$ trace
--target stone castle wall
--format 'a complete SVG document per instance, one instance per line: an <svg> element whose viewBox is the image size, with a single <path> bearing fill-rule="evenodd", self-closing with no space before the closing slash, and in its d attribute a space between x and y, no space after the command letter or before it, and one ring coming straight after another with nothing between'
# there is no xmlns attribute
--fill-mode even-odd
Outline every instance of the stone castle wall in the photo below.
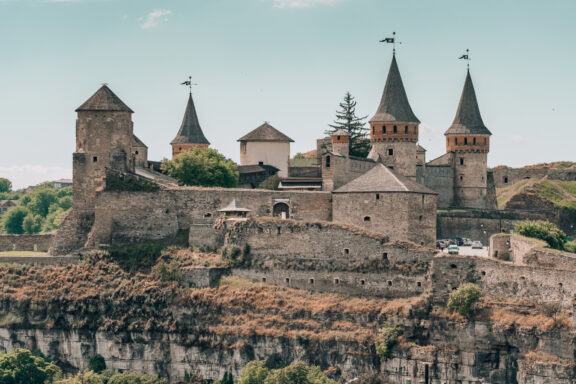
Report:
<svg viewBox="0 0 576 384"><path fill-rule="evenodd" d="M430 260L436 251L409 243L389 242L385 237L327 222L304 223L287 220L264 220L245 221L233 223L229 222L220 230L214 228L214 232L222 231L221 235L212 235L223 240L220 244L226 247L236 245L242 248L248 243L250 261L234 269L234 274L272 284L323 292L336 292L366 296L406 297L418 295L430 288L427 278ZM208 236L204 231L196 233L190 230L190 246L202 246Z"/></svg>
<svg viewBox="0 0 576 384"><path fill-rule="evenodd" d="M320 192L292 192L259 190L192 188L183 187L155 192L101 192L98 196L96 206L96 215L93 231L94 245L107 244L114 245L134 243L161 239L175 235L180 230L189 230L193 224L211 224L217 216L222 216L218 211L235 199L244 207L251 210L250 215L257 217L272 217L275 204L287 204L289 208L289 217L299 220L323 220L328 221L332 220L331 194Z"/></svg>
<svg viewBox="0 0 576 384"><path fill-rule="evenodd" d="M422 183L427 187L438 193L438 208L446 208L453 205L454 195L454 173L453 168L449 165L427 165L423 170Z"/></svg>
<svg viewBox="0 0 576 384"><path fill-rule="evenodd" d="M45 234L17 235L10 235L6 234L0 235L0 252L19 251L47 252L51 245L54 238L54 233L47 233Z"/></svg>
<svg viewBox="0 0 576 384"><path fill-rule="evenodd" d="M491 170L493 173L496 187L501 188L512 185L524 179L538 179L547 176L551 179L565 181L576 181L576 170L572 169L558 169L540 168L536 169L516 168L495 168Z"/></svg>

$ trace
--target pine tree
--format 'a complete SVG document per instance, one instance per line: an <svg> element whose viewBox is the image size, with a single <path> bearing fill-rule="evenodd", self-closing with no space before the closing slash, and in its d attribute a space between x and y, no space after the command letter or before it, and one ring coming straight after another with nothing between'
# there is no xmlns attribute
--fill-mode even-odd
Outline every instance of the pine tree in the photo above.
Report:
<svg viewBox="0 0 576 384"><path fill-rule="evenodd" d="M347 92L344 97L344 101L339 104L340 108L336 113L336 119L333 124L328 125L332 128L325 131L325 133L330 135L339 129L342 129L349 133L350 137L350 155L363 157L367 156L371 147L367 135L369 130L365 125L367 116L357 118L355 109L357 104L350 92Z"/></svg>

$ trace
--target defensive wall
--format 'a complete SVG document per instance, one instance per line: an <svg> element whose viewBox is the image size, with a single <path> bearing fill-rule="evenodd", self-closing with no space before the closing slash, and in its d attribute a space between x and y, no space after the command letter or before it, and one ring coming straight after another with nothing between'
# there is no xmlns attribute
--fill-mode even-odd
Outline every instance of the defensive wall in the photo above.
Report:
<svg viewBox="0 0 576 384"><path fill-rule="evenodd" d="M47 252L51 245L54 238L54 233L48 233L46 234L24 234L20 235L6 234L0 235L0 252L19 251Z"/></svg>
<svg viewBox="0 0 576 384"><path fill-rule="evenodd" d="M550 179L554 180L569 181L576 181L576 169L560 169L538 168L530 169L532 168L495 168L491 169L494 175L494 181L497 188L501 188L512 185L524 179L538 179L546 176Z"/></svg>
<svg viewBox="0 0 576 384"><path fill-rule="evenodd" d="M240 189L198 188L182 187L152 192L100 192L97 196L94 225L90 237L91 244L97 246L102 244L117 245L157 240L175 235L180 230L188 231L193 224L212 224L215 218L221 214L217 211L236 199L243 207L251 210L250 214L256 217L276 215L279 207L287 208L288 216L297 220L323 220L328 221L332 220L331 196L330 192L295 192Z"/></svg>
<svg viewBox="0 0 576 384"><path fill-rule="evenodd" d="M428 276L430 261L436 250L409 243L401 242L389 242L387 237L365 231L359 228L326 222L300 222L289 220L267 219L252 219L244 221L227 221L211 230L205 227L202 231L190 231L190 246L204 247L208 238L214 248L226 247L229 254L232 246L239 247L244 252L248 252L234 268L233 274L268 283L315 291L336 292L358 295L370 295L392 297L403 297L419 295L429 288Z"/></svg>

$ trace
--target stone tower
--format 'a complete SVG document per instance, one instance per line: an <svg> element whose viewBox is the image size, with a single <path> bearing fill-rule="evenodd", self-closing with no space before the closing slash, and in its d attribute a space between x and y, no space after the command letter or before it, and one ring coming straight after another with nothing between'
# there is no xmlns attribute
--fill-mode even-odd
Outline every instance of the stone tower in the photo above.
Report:
<svg viewBox="0 0 576 384"><path fill-rule="evenodd" d="M332 152L347 157L349 156L350 138L350 134L342 129L339 129L333 133L331 137L332 141Z"/></svg>
<svg viewBox="0 0 576 384"><path fill-rule="evenodd" d="M181 126L175 138L171 141L172 149L172 158L173 158L180 153L189 151L193 148L197 147L202 148L206 148L211 144L204 135L202 129L201 129L191 93L190 93L187 105Z"/></svg>
<svg viewBox="0 0 576 384"><path fill-rule="evenodd" d="M471 77L468 70L460 102L453 123L445 133L448 153L452 153L454 176L454 205L459 207L480 208L487 208L488 179L487 174L487 156L489 149L491 132L486 128L481 117Z"/></svg>
<svg viewBox="0 0 576 384"><path fill-rule="evenodd" d="M419 120L414 114L408 101L394 54L380 104L376 113L370 121L370 137L372 148L368 157L375 160L381 159L384 164L398 173L414 180L416 179L416 155L418 136Z"/></svg>
<svg viewBox="0 0 576 384"><path fill-rule="evenodd" d="M107 86L103 85L98 91L76 110L77 114L76 129L76 150L73 156L73 194L74 208L79 211L94 211L96 191L105 187L106 170L121 172L134 172L134 158L132 154L133 128L132 115L133 111L116 96Z"/></svg>

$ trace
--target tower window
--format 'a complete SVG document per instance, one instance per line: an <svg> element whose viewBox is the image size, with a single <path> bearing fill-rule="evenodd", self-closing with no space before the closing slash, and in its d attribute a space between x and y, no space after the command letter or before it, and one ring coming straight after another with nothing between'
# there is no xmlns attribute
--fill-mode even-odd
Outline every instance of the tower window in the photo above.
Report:
<svg viewBox="0 0 576 384"><path fill-rule="evenodd" d="M454 144L457 145L458 145L458 138L455 138L454 140Z"/></svg>
<svg viewBox="0 0 576 384"><path fill-rule="evenodd" d="M347 248L344 249L344 254L348 255L350 252L351 251Z"/></svg>
<svg viewBox="0 0 576 384"><path fill-rule="evenodd" d="M376 200L379 200L380 198L380 194L377 193L376 196Z"/></svg>
<svg viewBox="0 0 576 384"><path fill-rule="evenodd" d="M182 151L182 147L179 147L179 151Z"/></svg>
<svg viewBox="0 0 576 384"><path fill-rule="evenodd" d="M405 134L408 134L408 127L406 124L405 129Z"/></svg>
<svg viewBox="0 0 576 384"><path fill-rule="evenodd" d="M460 158L460 165L464 165L464 158Z"/></svg>
<svg viewBox="0 0 576 384"><path fill-rule="evenodd" d="M374 136L375 132L375 127L372 127L372 133Z"/></svg>
<svg viewBox="0 0 576 384"><path fill-rule="evenodd" d="M392 281L387 281L387 285L390 286L392 286Z"/></svg>
<svg viewBox="0 0 576 384"><path fill-rule="evenodd" d="M135 154L138 155L139 153L139 151L135 151Z"/></svg>
<svg viewBox="0 0 576 384"><path fill-rule="evenodd" d="M334 284L337 285L340 283L340 280L337 278L334 279Z"/></svg>
<svg viewBox="0 0 576 384"><path fill-rule="evenodd" d="M371 217L369 216L365 216L363 219L364 222L369 222L371 221Z"/></svg>
<svg viewBox="0 0 576 384"><path fill-rule="evenodd" d="M473 145L476 145L476 139L474 136L473 141Z"/></svg>
<svg viewBox="0 0 576 384"><path fill-rule="evenodd" d="M385 251L382 256L382 258L384 261L388 261L388 255Z"/></svg>
<svg viewBox="0 0 576 384"><path fill-rule="evenodd" d="M97 162L98 160L97 156L94 156L93 158L93 162Z"/></svg>
<svg viewBox="0 0 576 384"><path fill-rule="evenodd" d="M487 144L487 140L488 139L484 138L484 144Z"/></svg>
<svg viewBox="0 0 576 384"><path fill-rule="evenodd" d="M397 132L397 126L393 126L393 133L396 134Z"/></svg>
<svg viewBox="0 0 576 384"><path fill-rule="evenodd" d="M463 181L461 180L463 180L463 176L461 174L459 177L459 180Z"/></svg>
<svg viewBox="0 0 576 384"><path fill-rule="evenodd" d="M315 279L311 278L310 277L309 282L312 286L314 284L314 280Z"/></svg>
<svg viewBox="0 0 576 384"><path fill-rule="evenodd" d="M389 156L393 156L393 149L391 148L389 149L388 150L388 154Z"/></svg>
<svg viewBox="0 0 576 384"><path fill-rule="evenodd" d="M325 162L326 169L327 168L331 167L330 166L330 156L327 156Z"/></svg>
<svg viewBox="0 0 576 384"><path fill-rule="evenodd" d="M360 280L360 285L364 286L365 284L365 280L363 279Z"/></svg>
<svg viewBox="0 0 576 384"><path fill-rule="evenodd" d="M504 177L504 183L508 183L508 177Z"/></svg>
<svg viewBox="0 0 576 384"><path fill-rule="evenodd" d="M383 126L382 129L382 133L385 134L386 132L386 126Z"/></svg>
<svg viewBox="0 0 576 384"><path fill-rule="evenodd" d="M468 145L468 141L467 138L464 138L464 145Z"/></svg>
<svg viewBox="0 0 576 384"><path fill-rule="evenodd" d="M342 136L337 136L337 140L340 141L341 137Z"/></svg>
<svg viewBox="0 0 576 384"><path fill-rule="evenodd" d="M285 278L286 285L287 284L291 283L290 282L290 278Z"/></svg>

